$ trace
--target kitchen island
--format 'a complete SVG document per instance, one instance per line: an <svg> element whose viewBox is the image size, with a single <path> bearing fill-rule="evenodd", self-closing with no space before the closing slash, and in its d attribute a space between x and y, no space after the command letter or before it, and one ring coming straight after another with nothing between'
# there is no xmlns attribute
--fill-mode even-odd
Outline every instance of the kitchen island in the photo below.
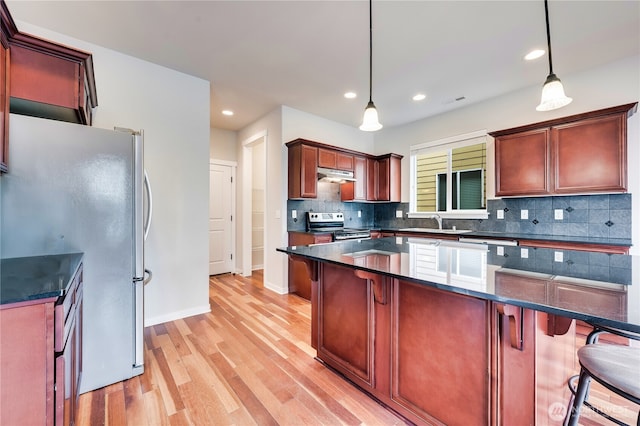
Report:
<svg viewBox="0 0 640 426"><path fill-rule="evenodd" d="M500 247L424 238L389 237L376 239L277 249L304 262L312 280L312 340L319 360L345 377L373 397L416 424L560 424L558 409L565 409L569 400L566 380L577 371L574 355L580 340L575 322L607 325L640 333L639 257L625 255L519 247Z"/></svg>

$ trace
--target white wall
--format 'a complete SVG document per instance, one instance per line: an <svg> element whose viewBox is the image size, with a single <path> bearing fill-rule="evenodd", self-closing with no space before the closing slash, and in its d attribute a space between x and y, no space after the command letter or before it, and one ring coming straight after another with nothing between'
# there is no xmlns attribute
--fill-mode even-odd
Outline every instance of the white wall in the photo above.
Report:
<svg viewBox="0 0 640 426"><path fill-rule="evenodd" d="M229 161L237 161L237 132L228 130L211 128L210 141L210 158L213 159Z"/></svg>
<svg viewBox="0 0 640 426"><path fill-rule="evenodd" d="M152 184L154 204L153 220L146 246L146 266L153 271L153 279L145 288L145 324L149 325L208 311L208 243L209 107L210 85L207 81L168 69L133 57L22 22L17 22L18 28L22 31L91 52L93 56L99 106L95 109L94 126L111 129L116 126L145 130L145 165Z"/></svg>
<svg viewBox="0 0 640 426"><path fill-rule="evenodd" d="M375 154L374 149L374 132L364 132L356 128L332 121L301 111L283 105L282 135L283 134L282 142L285 143L298 138L306 139L357 151L371 154Z"/></svg>
<svg viewBox="0 0 640 426"><path fill-rule="evenodd" d="M287 293L287 278L285 274L286 262L286 256L276 252L275 248L286 245L286 219L282 213L286 211L286 199L283 202L283 193L286 197L286 171L283 175L282 130L282 109L278 108L238 132L238 175L237 196L239 201L237 205L239 219L236 225L238 247L237 266L239 270L246 269L241 266L250 261L251 248L244 245L243 227L250 232L251 226L251 211L243 205L243 193L251 193L251 181L247 178L253 175L250 172L251 162L245 164L243 144L253 140L260 134L265 134L266 183L265 206L264 271L264 287L279 293Z"/></svg>
<svg viewBox="0 0 640 426"><path fill-rule="evenodd" d="M575 74L561 76L567 95L575 99L567 107L544 113L536 112L535 107L539 102L541 86L536 86L439 115L401 126L384 128L375 134L375 149L377 153L392 151L404 156L402 163L402 200L407 203L410 197L409 166L409 146L479 130L494 131L624 104L640 101L640 57L636 56L612 63L601 67ZM632 198L634 214L632 228L633 251L640 254L640 174L640 111L628 120L628 164L629 192L635 195ZM493 170L493 156L488 152L488 169Z"/></svg>

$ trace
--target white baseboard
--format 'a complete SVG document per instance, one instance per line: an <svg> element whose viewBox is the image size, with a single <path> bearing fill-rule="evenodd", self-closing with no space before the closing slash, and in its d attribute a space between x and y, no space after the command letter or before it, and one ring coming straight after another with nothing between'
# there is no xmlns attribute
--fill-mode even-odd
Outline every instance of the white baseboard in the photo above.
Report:
<svg viewBox="0 0 640 426"><path fill-rule="evenodd" d="M180 311L173 312L168 314L149 318L145 318L144 322L144 326L146 327L188 317L211 312L211 309L209 304Z"/></svg>
<svg viewBox="0 0 640 426"><path fill-rule="evenodd" d="M280 285L274 285L273 283L269 282L264 282L264 287L269 290L273 291L279 294L286 294L289 292L288 287L288 285L284 286Z"/></svg>

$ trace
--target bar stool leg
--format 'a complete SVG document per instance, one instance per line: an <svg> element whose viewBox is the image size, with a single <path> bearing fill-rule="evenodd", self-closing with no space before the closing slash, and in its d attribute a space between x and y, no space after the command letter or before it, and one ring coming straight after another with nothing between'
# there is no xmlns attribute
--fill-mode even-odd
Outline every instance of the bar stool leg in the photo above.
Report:
<svg viewBox="0 0 640 426"><path fill-rule="evenodd" d="M574 398L573 405L571 410L569 419L567 423L568 426L577 426L584 400L585 400L588 393L590 383L591 379L588 373L582 369L581 370L575 397Z"/></svg>

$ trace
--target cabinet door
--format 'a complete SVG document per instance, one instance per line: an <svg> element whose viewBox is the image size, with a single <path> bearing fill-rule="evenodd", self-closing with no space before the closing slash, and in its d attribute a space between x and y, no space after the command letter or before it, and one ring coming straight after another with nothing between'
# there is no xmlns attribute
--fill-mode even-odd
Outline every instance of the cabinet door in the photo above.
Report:
<svg viewBox="0 0 640 426"><path fill-rule="evenodd" d="M490 386L489 306L487 301L429 288L400 280L393 285L391 307L391 364L392 368L391 397L394 402L430 424L473 425L487 424L490 414L490 399L488 390Z"/></svg>
<svg viewBox="0 0 640 426"><path fill-rule="evenodd" d="M527 195L546 194L550 191L549 176L549 167L550 161L549 132L548 128L498 137L495 141L496 185L496 195L500 196L509 195Z"/></svg>
<svg viewBox="0 0 640 426"><path fill-rule="evenodd" d="M337 169L337 162L336 151L330 149L318 148L318 167L324 167L333 169Z"/></svg>
<svg viewBox="0 0 640 426"><path fill-rule="evenodd" d="M10 56L9 52L8 45L5 45L5 38L2 36L2 44L0 47L0 173L7 172L8 139L9 111L9 77L8 73Z"/></svg>
<svg viewBox="0 0 640 426"><path fill-rule="evenodd" d="M353 169L355 182L349 182L341 184L340 188L342 201L367 201L367 160L365 157L355 156L353 158Z"/></svg>
<svg viewBox="0 0 640 426"><path fill-rule="evenodd" d="M354 157L353 155L337 152L336 157L336 168L340 170L353 171L354 169Z"/></svg>
<svg viewBox="0 0 640 426"><path fill-rule="evenodd" d="M379 165L377 159L367 158L366 161L366 200L371 201L378 201L378 175Z"/></svg>
<svg viewBox="0 0 640 426"><path fill-rule="evenodd" d="M288 181L288 198L292 199L307 198L317 198L317 177L318 155L318 148L300 144L289 148L288 153L289 160Z"/></svg>
<svg viewBox="0 0 640 426"><path fill-rule="evenodd" d="M372 389L375 385L373 370L375 345L374 340L373 298L371 286L369 280L356 277L352 269L326 263L321 263L321 270L322 277L319 292L319 309L318 313L319 329L318 356L325 362L338 370L360 386Z"/></svg>
<svg viewBox="0 0 640 426"><path fill-rule="evenodd" d="M627 180L626 128L626 113L590 119L559 126L551 128L551 136L553 147L554 183L554 192L559 193L598 192L626 192Z"/></svg>

